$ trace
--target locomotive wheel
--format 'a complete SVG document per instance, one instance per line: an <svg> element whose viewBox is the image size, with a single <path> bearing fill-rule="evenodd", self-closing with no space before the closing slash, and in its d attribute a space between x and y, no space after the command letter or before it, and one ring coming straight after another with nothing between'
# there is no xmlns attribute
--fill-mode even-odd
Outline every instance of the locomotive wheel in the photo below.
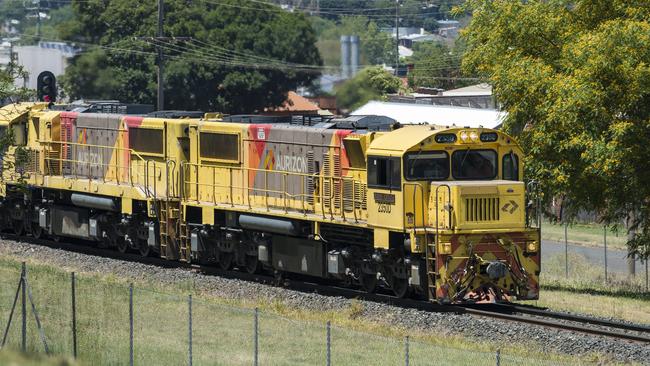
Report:
<svg viewBox="0 0 650 366"><path fill-rule="evenodd" d="M279 287L283 286L287 283L285 274L282 271L276 270L274 272L274 278L273 282L275 286L279 286Z"/></svg>
<svg viewBox="0 0 650 366"><path fill-rule="evenodd" d="M246 255L245 258L245 265L244 267L247 273L252 274L258 273L259 272L261 268L261 264L257 256L251 255Z"/></svg>
<svg viewBox="0 0 650 366"><path fill-rule="evenodd" d="M42 238L44 235L44 231L42 227L37 223L33 223L31 227L31 233L33 237L33 238L38 239Z"/></svg>
<svg viewBox="0 0 650 366"><path fill-rule="evenodd" d="M23 236L25 232L25 225L23 220L12 220L12 227L15 234L19 236Z"/></svg>
<svg viewBox="0 0 650 366"><path fill-rule="evenodd" d="M220 252L218 256L218 260L219 268L223 270L230 270L232 267L234 257L233 253L230 253Z"/></svg>
<svg viewBox="0 0 650 366"><path fill-rule="evenodd" d="M410 288L408 281L408 279L405 279L393 277L393 282L392 280L391 288L395 296L399 298L404 298L408 296Z"/></svg>
<svg viewBox="0 0 650 366"><path fill-rule="evenodd" d="M113 244L117 246L117 250L122 254L126 253L128 249L128 245L127 241L122 238L112 238Z"/></svg>
<svg viewBox="0 0 650 366"><path fill-rule="evenodd" d="M138 240L138 250L140 254L142 257L146 257L150 256L151 252L151 248L145 240Z"/></svg>
<svg viewBox="0 0 650 366"><path fill-rule="evenodd" d="M373 293L376 291L377 283L377 279L376 275L372 274L361 273L359 280L361 286L365 291L369 293Z"/></svg>

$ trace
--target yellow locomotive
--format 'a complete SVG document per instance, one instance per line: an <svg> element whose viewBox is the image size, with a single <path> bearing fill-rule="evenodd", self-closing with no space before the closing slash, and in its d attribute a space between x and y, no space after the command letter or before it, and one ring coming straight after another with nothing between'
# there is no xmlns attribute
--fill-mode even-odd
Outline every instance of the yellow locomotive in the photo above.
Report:
<svg viewBox="0 0 650 366"><path fill-rule="evenodd" d="M521 147L506 134L492 129L452 127L322 124L311 126L275 123L231 122L214 113L200 118L153 118L127 115L72 112L42 104L16 104L1 108L0 127L11 131L15 142L4 155L5 166L19 150L30 156L27 163L3 170L3 223L18 232L39 236L80 238L123 251L138 250L144 256L155 254L167 259L216 265L224 269L238 268L250 272L271 271L279 275L295 274L329 279L373 291L379 286L401 297L414 293L444 304L493 299L537 299L539 290L540 254L539 222L536 214L527 215L531 207L522 178L523 167Z"/></svg>

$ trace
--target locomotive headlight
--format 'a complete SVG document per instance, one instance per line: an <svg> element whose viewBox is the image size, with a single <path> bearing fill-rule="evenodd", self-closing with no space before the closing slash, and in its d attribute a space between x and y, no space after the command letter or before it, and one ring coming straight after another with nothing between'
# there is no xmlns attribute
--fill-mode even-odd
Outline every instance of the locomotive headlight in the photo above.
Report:
<svg viewBox="0 0 650 366"><path fill-rule="evenodd" d="M475 131L471 131L473 132L470 132L469 136L472 141L477 142L478 142L479 138L479 136Z"/></svg>
<svg viewBox="0 0 650 366"><path fill-rule="evenodd" d="M538 243L536 241L532 241L527 244L527 248L526 248L528 252L536 252L537 250Z"/></svg>
<svg viewBox="0 0 650 366"><path fill-rule="evenodd" d="M466 131L462 131L460 134L460 138L463 143L468 142L469 138L469 136L467 132Z"/></svg>

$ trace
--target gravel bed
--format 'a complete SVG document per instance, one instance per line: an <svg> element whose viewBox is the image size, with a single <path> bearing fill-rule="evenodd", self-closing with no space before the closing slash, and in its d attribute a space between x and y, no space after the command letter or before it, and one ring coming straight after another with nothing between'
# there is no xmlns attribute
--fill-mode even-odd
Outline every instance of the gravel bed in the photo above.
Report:
<svg viewBox="0 0 650 366"><path fill-rule="evenodd" d="M360 304L364 307L359 316L372 321L376 321L408 329L422 330L444 335L456 335L493 343L496 347L502 345L506 346L517 343L526 344L534 343L542 351L574 355L603 354L608 359L620 362L634 362L650 365L650 345L643 344L519 323L464 314L434 313L371 302L346 299L346 298L305 293L288 289L237 280L205 275L181 269L163 268L155 266L70 252L37 245L4 239L0 239L0 256L8 256L19 259L32 259L79 272L110 274L136 281L154 281L163 285L193 281L199 290L214 296L236 300L240 299L270 301L279 301L288 306L306 309L330 310L334 311L349 308L354 301L357 306Z"/></svg>

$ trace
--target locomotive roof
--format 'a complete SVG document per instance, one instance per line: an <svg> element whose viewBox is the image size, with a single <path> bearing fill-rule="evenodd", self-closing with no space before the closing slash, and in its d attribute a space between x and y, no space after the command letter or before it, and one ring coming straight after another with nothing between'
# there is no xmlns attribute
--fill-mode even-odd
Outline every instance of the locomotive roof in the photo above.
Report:
<svg viewBox="0 0 650 366"><path fill-rule="evenodd" d="M386 133L379 134L372 142L370 146L370 150L379 150L403 152L408 150L418 145L422 142L440 133L456 133L463 130L469 130L489 132L494 132L506 137L509 144L518 145L513 139L501 132L493 129L483 128L466 128L454 126L452 127L429 125L408 125L399 129Z"/></svg>

